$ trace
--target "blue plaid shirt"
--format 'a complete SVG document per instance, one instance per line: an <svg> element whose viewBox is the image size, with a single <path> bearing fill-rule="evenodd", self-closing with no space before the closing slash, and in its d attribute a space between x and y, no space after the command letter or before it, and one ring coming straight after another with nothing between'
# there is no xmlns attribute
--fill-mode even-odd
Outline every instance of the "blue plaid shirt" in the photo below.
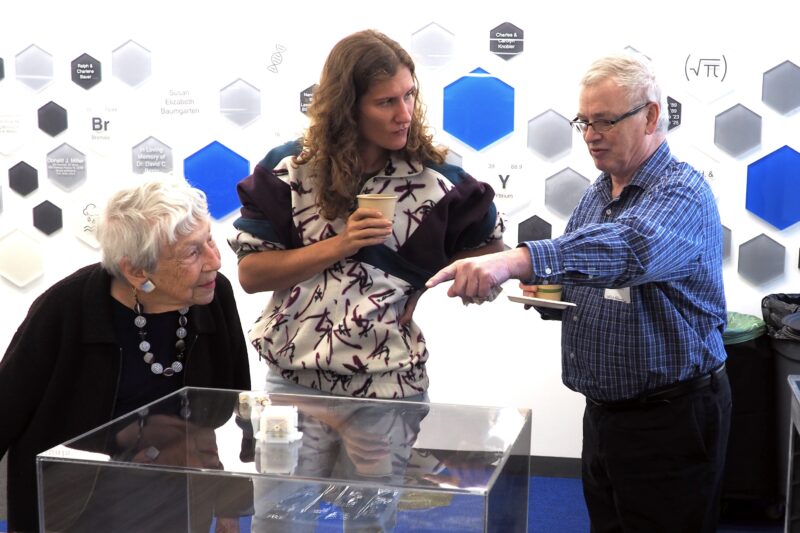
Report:
<svg viewBox="0 0 800 533"><path fill-rule="evenodd" d="M648 390L707 373L726 359L722 338L727 316L722 276L722 228L714 197L707 183L694 168L673 158L666 141L646 161L617 199L611 198L611 177L604 173L588 189L571 216L563 236L550 240L524 242L531 254L534 277L527 282L537 284L563 284L563 298L578 305L561 312L563 381L568 387L598 401L615 401L634 397ZM607 298L607 289L629 289L630 303Z"/></svg>

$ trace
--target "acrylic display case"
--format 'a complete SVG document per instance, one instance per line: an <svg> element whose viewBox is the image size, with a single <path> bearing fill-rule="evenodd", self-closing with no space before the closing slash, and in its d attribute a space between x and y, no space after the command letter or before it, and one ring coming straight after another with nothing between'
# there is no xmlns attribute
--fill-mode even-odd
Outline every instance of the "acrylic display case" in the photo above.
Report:
<svg viewBox="0 0 800 533"><path fill-rule="evenodd" d="M527 532L531 417L529 409L490 407L192 388L185 388L41 454L37 457L40 521L46 531L207 531L216 524L237 521L244 531L368 531Z"/></svg>

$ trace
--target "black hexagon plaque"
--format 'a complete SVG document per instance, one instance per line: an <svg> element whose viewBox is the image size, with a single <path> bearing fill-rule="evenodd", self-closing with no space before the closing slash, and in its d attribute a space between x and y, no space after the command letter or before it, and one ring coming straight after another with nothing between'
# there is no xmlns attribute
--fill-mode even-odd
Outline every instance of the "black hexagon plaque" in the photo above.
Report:
<svg viewBox="0 0 800 533"><path fill-rule="evenodd" d="M62 214L62 210L54 204L47 200L33 208L33 222L34 226L45 234L49 235L62 228L63 224Z"/></svg>
<svg viewBox="0 0 800 533"><path fill-rule="evenodd" d="M38 124L40 129L45 132L54 137L67 129L67 111L59 105L51 101L38 109Z"/></svg>
<svg viewBox="0 0 800 533"><path fill-rule="evenodd" d="M101 71L101 63L88 54L85 53L72 61L71 66L71 73L72 81L83 88L88 90L100 82L102 78Z"/></svg>
<svg viewBox="0 0 800 533"><path fill-rule="evenodd" d="M10 188L22 196L26 196L38 188L38 171L33 167L23 161L21 161L9 169L8 173L9 179L9 184Z"/></svg>

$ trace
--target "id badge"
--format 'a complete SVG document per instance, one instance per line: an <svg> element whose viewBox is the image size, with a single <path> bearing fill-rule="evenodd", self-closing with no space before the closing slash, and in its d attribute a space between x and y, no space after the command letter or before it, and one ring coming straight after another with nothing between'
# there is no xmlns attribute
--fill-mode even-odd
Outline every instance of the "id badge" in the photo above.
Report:
<svg viewBox="0 0 800 533"><path fill-rule="evenodd" d="M616 289L610 289L608 288L604 290L604 298L607 299L617 301L628 304L630 304L630 290L629 286L624 288Z"/></svg>

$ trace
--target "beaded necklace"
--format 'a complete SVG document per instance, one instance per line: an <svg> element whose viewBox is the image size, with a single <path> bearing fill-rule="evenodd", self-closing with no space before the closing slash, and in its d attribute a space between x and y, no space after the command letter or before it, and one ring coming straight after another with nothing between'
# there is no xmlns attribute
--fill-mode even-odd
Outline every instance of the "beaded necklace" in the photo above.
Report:
<svg viewBox="0 0 800 533"><path fill-rule="evenodd" d="M149 365L152 373L169 377L181 372L183 369L183 361L185 354L186 344L185 339L188 333L186 327L188 323L187 314L190 308L186 307L179 309L178 327L176 331L177 340L175 344L175 361L165 368L161 363L155 361L155 356L150 350L150 343L146 340L147 334L144 328L147 324L147 320L143 315L143 307L139 301L138 296L134 291L135 304L134 311L137 315L134 320L134 324L139 329L138 333L140 341L138 346L142 353L144 362Z"/></svg>

